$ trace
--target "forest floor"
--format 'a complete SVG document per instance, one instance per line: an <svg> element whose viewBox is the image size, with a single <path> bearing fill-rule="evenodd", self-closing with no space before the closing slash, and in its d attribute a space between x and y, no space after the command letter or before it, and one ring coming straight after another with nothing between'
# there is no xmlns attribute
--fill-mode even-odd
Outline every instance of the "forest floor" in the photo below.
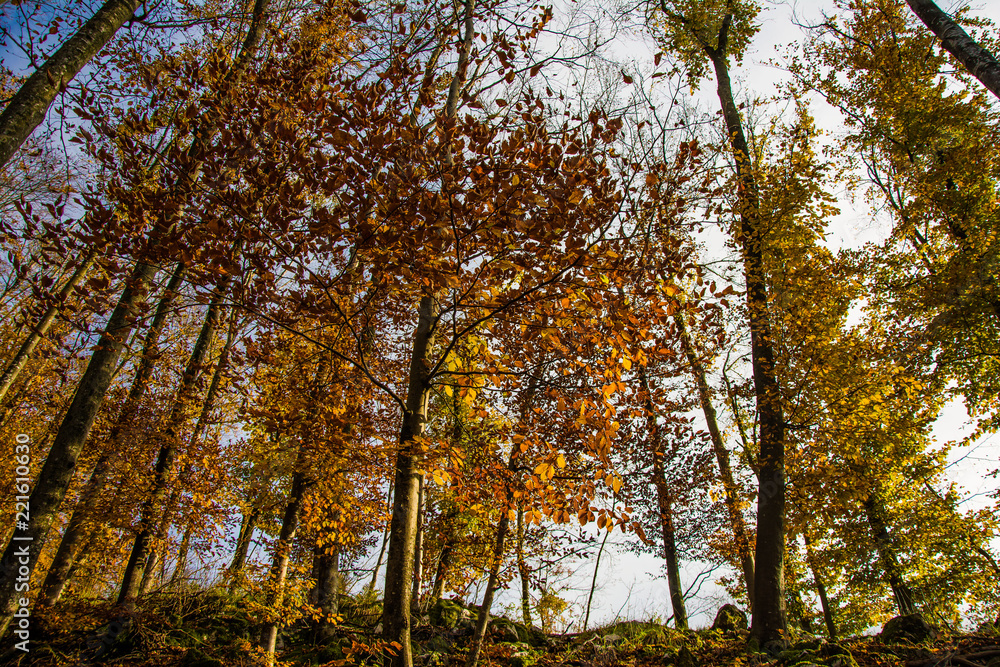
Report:
<svg viewBox="0 0 1000 667"><path fill-rule="evenodd" d="M826 667L948 667L1000 667L1000 632L990 627L977 634L942 634L920 641L889 641L878 636L845 638L835 643L806 636L776 657L753 649L745 630L724 631L708 629L683 632L654 623L628 621L574 635L553 635L500 617L492 622L480 663L481 667L662 667L805 667L811 665ZM162 593L149 596L127 609L100 600L70 599L49 610L36 610L31 617L29 652L6 649L0 655L0 664L33 667L77 665L125 665L143 667L248 667L264 664L256 645L262 608L249 596L236 596L217 590L193 593ZM342 666L379 664L379 643L374 631L380 607L376 600L364 604L348 598L341 604L341 619L330 640L319 642L314 621L304 615L283 630L276 665ZM414 664L418 667L458 667L464 664L474 611L449 603L423 616L413 630ZM3 643L10 647L18 640L8 634Z"/></svg>

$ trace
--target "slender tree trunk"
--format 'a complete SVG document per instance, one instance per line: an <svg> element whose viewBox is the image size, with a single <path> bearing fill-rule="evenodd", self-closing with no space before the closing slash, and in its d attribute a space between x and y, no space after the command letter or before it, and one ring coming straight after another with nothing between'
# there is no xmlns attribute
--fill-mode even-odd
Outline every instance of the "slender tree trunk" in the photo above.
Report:
<svg viewBox="0 0 1000 667"><path fill-rule="evenodd" d="M269 576L269 583L271 590L268 606L272 609L279 606L283 601L291 548L296 532L305 486L305 473L301 468L304 464L304 449L300 449L289 495ZM266 665L274 665L274 654L276 647L278 626L275 620L263 625L259 642L266 654Z"/></svg>
<svg viewBox="0 0 1000 667"><path fill-rule="evenodd" d="M180 504L180 482L187 474L190 469L190 464L178 477L178 482L167 501L158 526L149 545L147 557L139 586L139 596L147 595L152 589L156 581L156 574L162 564L166 562L164 556L165 543L169 535L169 531Z"/></svg>
<svg viewBox="0 0 1000 667"><path fill-rule="evenodd" d="M837 635L834 611L828 598L827 590L823 579L815 562L815 558L811 548L811 542L809 537L805 534L806 555L808 564L814 580L821 605L829 639L836 639Z"/></svg>
<svg viewBox="0 0 1000 667"><path fill-rule="evenodd" d="M117 304L82 376L73 399L34 486L29 502L32 512L28 530L7 544L0 562L7 563L17 559L27 568L29 577L35 566L46 536L72 480L78 458L106 395L122 352L157 270L156 266L139 261L133 269ZM156 240L176 226L200 176L202 160L221 121L218 109L212 108L203 117L194 140L187 153L189 167L171 190L171 200L177 204L159 222L148 245L155 246ZM250 25L238 56L227 73L224 84L234 84L241 78L262 41L264 16L269 0L256 0ZM20 599L15 576L0 573L0 637L4 634ZM0 164L4 164L23 139L14 142L10 123L3 121L9 116L26 116L25 110L38 102L39 96L29 90L19 113L13 99L0 118L0 146L6 142L12 146L5 158L0 151ZM64 77L61 71L44 70L50 75ZM25 123L28 133L33 126Z"/></svg>
<svg viewBox="0 0 1000 667"><path fill-rule="evenodd" d="M414 550L413 579L411 597L411 613L419 616L420 610L420 595L422 584L423 541L424 535L423 525L424 509L424 482L422 474L418 483L417 520L417 531Z"/></svg>
<svg viewBox="0 0 1000 667"><path fill-rule="evenodd" d="M31 518L28 529L15 536L23 540L9 542L2 559L3 563L20 562L31 573L34 569L46 535L58 512L76 468L76 463L111 381L123 348L134 324L134 319L156 272L155 267L140 263L135 268L81 379L71 404L53 443L30 496ZM19 596L15 590L16 580L12 573L0 580L0 637L5 632L15 610Z"/></svg>
<svg viewBox="0 0 1000 667"><path fill-rule="evenodd" d="M171 587L175 586L184 578L186 569L194 526L194 522L189 522L183 535L178 551L176 562L169 583Z"/></svg>
<svg viewBox="0 0 1000 667"><path fill-rule="evenodd" d="M665 465L665 449L663 440L660 436L656 420L657 416L645 367L639 366L639 378L644 397L647 437L653 462L652 471L652 481L657 493L659 519L663 538L664 556L667 569L667 576L675 627L683 630L688 628L688 620L680 578L680 571L676 545L671 494L667 484ZM710 423L714 422L714 410L712 416ZM686 334L686 330L682 330L682 334ZM683 327L682 321L678 326Z"/></svg>
<svg viewBox="0 0 1000 667"><path fill-rule="evenodd" d="M375 591L377 584L377 579L385 554L389 539L389 534L391 526L391 521L384 527L380 549L377 559L372 572L372 578L368 586L371 591ZM387 495L389 502L389 508L391 511L392 501L394 497L394 480L390 484Z"/></svg>
<svg viewBox="0 0 1000 667"><path fill-rule="evenodd" d="M142 0L109 0L61 47L38 69L24 83L0 115L0 169L6 164L31 133L44 119L48 109L58 93L64 89L84 66L105 46L125 21L129 19L141 4Z"/></svg>
<svg viewBox="0 0 1000 667"><path fill-rule="evenodd" d="M423 295L418 310L418 322L414 337L408 387L399 441L400 449L396 462L394 485L395 491L389 536L383 615L383 640L397 642L401 647L396 656L386 656L385 667L412 667L410 600L416 535L419 470L419 454L412 441L422 434L427 417L428 381L428 361L437 318L434 295ZM444 116L452 121L456 118L462 88L465 84L469 60L475 35L474 20L475 0L465 0L464 15L465 29L457 60L455 73L450 84ZM431 83L437 57L435 53L425 73L425 83ZM451 146L446 144L444 160L446 167L453 167L454 161Z"/></svg>
<svg viewBox="0 0 1000 667"><path fill-rule="evenodd" d="M96 464L71 516L43 585L39 603L50 606L55 604L61 596L73 567L80 545L90 532L89 519L96 514L101 495L110 477L111 465L114 455L119 451L123 432L134 420L151 378L153 369L159 358L159 340L186 270L183 264L178 264L159 301L152 321L144 336L143 349L131 388L119 416L107 438L104 451Z"/></svg>
<svg viewBox="0 0 1000 667"><path fill-rule="evenodd" d="M738 488L734 480L728 452L722 436L703 364L695 350L682 313L678 311L674 316L683 350L687 358L698 388L699 399L706 422L724 490L724 497L731 530L732 530L751 609L753 608L755 570L753 553L748 530L743 516Z"/></svg>
<svg viewBox="0 0 1000 667"><path fill-rule="evenodd" d="M446 578L451 566L452 555L454 547L454 540L452 534L449 532L446 537L445 542L439 556L435 572L435 577L430 599L429 606L433 607L436 603L442 599Z"/></svg>
<svg viewBox="0 0 1000 667"><path fill-rule="evenodd" d="M499 572L502 564L506 538L509 527L509 516L505 508L500 519L496 535L487 585L477 619L472 641L465 667L475 667L479 658L489 621L491 608L499 582Z"/></svg>
<svg viewBox="0 0 1000 667"><path fill-rule="evenodd" d="M261 510L254 506L249 512L244 515L232 560L227 569L229 575L232 579L230 587L232 588L232 582L236 581L236 575L243 571L254 531L257 523L261 515Z"/></svg>
<svg viewBox="0 0 1000 667"><path fill-rule="evenodd" d="M965 66L967 70L998 98L1000 98L1000 63L991 52L976 42L947 14L940 9L936 3L931 0L905 0L910 8L941 41L944 48Z"/></svg>
<svg viewBox="0 0 1000 667"><path fill-rule="evenodd" d="M734 99L728 70L727 41L732 14L725 17L716 48L702 45L713 64L717 78L717 90L726 124L737 172L737 197L740 220L738 239L742 250L751 336L752 365L759 420L759 479L754 590L751 633L763 645L784 645L787 634L784 586L785 500L785 453L784 418L779 385L776 376L768 303L767 278L763 257L763 235L759 215L759 192L739 111Z"/></svg>
<svg viewBox="0 0 1000 667"><path fill-rule="evenodd" d="M530 608L530 569L527 564L524 552L525 540L524 515L523 504L519 504L517 510L517 534L516 551L520 585L522 619L525 625L532 626L532 620Z"/></svg>
<svg viewBox="0 0 1000 667"><path fill-rule="evenodd" d="M907 615L917 612L913 599L912 591L906 583L889 533L883 509L876 492L871 492L865 502L864 507L867 519L872 532L877 552L887 580L893 593L896 604L900 615Z"/></svg>
<svg viewBox="0 0 1000 667"><path fill-rule="evenodd" d="M27 363L38 344L46 335L54 322L62 304L66 302L74 288L85 278L87 273L93 265L98 254L96 250L92 250L84 259L67 281L63 285L56 300L45 312L34 326L0 376L0 404L4 403L5 398Z"/></svg>
<svg viewBox="0 0 1000 667"><path fill-rule="evenodd" d="M588 596L583 627L583 631L586 632L589 624L589 618L592 605L592 601L596 590L596 584L599 572L601 558L610 532L605 531L596 557L592 580Z"/></svg>
<svg viewBox="0 0 1000 667"><path fill-rule="evenodd" d="M418 312L418 323L414 334L406 405L399 439L400 447L395 466L393 509L390 524L383 612L383 637L386 641L398 643L401 647L396 656L387 656L387 667L412 667L412 655L410 641L411 617L410 612L419 500L420 456L413 440L422 435L427 416L427 404L429 389L427 374L430 349L432 344L437 317L434 297L422 296Z"/></svg>
<svg viewBox="0 0 1000 667"><path fill-rule="evenodd" d="M139 594L146 559L151 546L156 510L163 505L178 445L178 430L185 421L188 405L196 388L196 382L201 373L219 321L221 303L228 291L229 281L228 277L221 280L208 307L203 325L193 348L176 394L163 436L164 441L159 451L154 471L153 485L140 512L140 525L124 574L118 598L119 604Z"/></svg>

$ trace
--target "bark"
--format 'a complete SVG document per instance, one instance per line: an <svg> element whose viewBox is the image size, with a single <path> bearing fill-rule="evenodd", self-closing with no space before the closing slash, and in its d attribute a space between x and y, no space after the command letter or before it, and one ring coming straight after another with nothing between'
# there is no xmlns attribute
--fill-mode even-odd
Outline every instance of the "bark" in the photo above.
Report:
<svg viewBox="0 0 1000 667"><path fill-rule="evenodd" d="M176 562L169 583L170 586L175 586L184 578L185 574L190 547L190 543L193 532L194 524L190 522L186 528L179 547Z"/></svg>
<svg viewBox="0 0 1000 667"><path fill-rule="evenodd" d="M432 607L443 597L444 585L451 565L454 546L454 535L450 531L447 535L438 560L435 572L435 577L430 599L429 606Z"/></svg>
<svg viewBox="0 0 1000 667"><path fill-rule="evenodd" d="M223 374L228 366L229 357L237 328L237 318L234 310L230 316L230 324L225 342L219 356L197 421L189 439L189 451L196 446L208 424L208 420L213 410ZM144 595L151 590L153 583L153 574L160 563L166 564L163 555L164 543L169 533L169 529L180 504L180 487L173 490L155 539L159 546L150 553L140 586L140 594ZM190 472L192 464L188 464L180 477L186 477ZM190 524L184 538L189 539Z"/></svg>
<svg viewBox="0 0 1000 667"><path fill-rule="evenodd" d="M586 632L589 624L589 619L593 597L595 593L597 580L601 558L610 532L605 531L597 555L586 607L585 616L583 624L583 632Z"/></svg>
<svg viewBox="0 0 1000 667"><path fill-rule="evenodd" d="M876 548L884 573L892 591L900 615L907 615L917 612L912 593L905 581L892 540L889 534L883 508L877 494L873 491L865 501L864 506L866 517L873 536Z"/></svg>
<svg viewBox="0 0 1000 667"><path fill-rule="evenodd" d="M509 511L513 496L512 480L506 484L501 511L501 518L498 525L489 576L483 602L478 614L471 645L466 663L467 667L475 667L479 657L489 621L491 607L499 581L499 571L501 566L506 537L509 527ZM524 422L539 382L537 376L531 375L520 410L520 421ZM507 471L512 475L517 474L519 448L512 447L507 464Z"/></svg>
<svg viewBox="0 0 1000 667"><path fill-rule="evenodd" d="M422 576L423 546L424 532L423 528L424 506L424 481L422 475L418 483L417 518L417 531L414 549L414 571L411 595L411 613L419 615L420 607L420 593L422 586Z"/></svg>
<svg viewBox="0 0 1000 667"><path fill-rule="evenodd" d="M412 440L422 434L427 417L427 403L429 388L428 363L437 317L434 295L422 296L418 311L418 319L411 355L407 394L399 439L400 449L396 461L394 481L395 493L389 535L383 615L383 640L401 645L397 655L386 657L385 667L412 667L413 661L410 640L410 615L413 563L418 516L419 455ZM461 89L465 84L473 40L475 36L474 21L475 0L464 0L464 33L448 95L444 116L450 120L456 120ZM425 73L425 82L431 82L437 58L435 54ZM445 149L445 165L450 167L455 163L449 141Z"/></svg>
<svg viewBox="0 0 1000 667"><path fill-rule="evenodd" d="M490 617L490 611L499 583L499 571L502 564L504 547L509 526L509 517L505 507L499 523L495 540L489 576L482 604L478 614L473 636L472 643L466 663L466 667L474 667L478 662ZM510 460L514 460L513 453Z"/></svg>
<svg viewBox="0 0 1000 667"><path fill-rule="evenodd" d="M387 657L387 667L412 667L412 655L410 643L411 616L410 611L419 501L420 457L413 439L422 435L427 417L427 406L429 391L428 374L428 358L433 341L437 314L433 296L424 296L420 302L417 327L414 334L406 404L399 439L400 448L395 465L393 508L390 524L384 596L383 623L383 640L401 645L397 655Z"/></svg>
<svg viewBox="0 0 1000 667"><path fill-rule="evenodd" d="M139 529L123 577L118 599L119 604L140 594L141 580L145 570L145 562L151 548L156 510L163 506L179 443L178 431L186 420L188 406L196 389L196 383L201 373L218 325L222 300L228 291L229 281L228 277L221 280L208 307L203 325L190 355L172 405L155 466L152 487L140 511Z"/></svg>
<svg viewBox="0 0 1000 667"><path fill-rule="evenodd" d="M651 453L653 461L652 480L657 493L658 511L663 539L664 555L667 572L668 586L676 629L684 630L688 629L688 620L680 578L680 572L673 519L672 499L666 478L664 445L658 429L652 396L645 367L640 366L639 375L641 386L645 399L647 439L651 444ZM714 424L714 410L710 422ZM703 371L699 377L704 380ZM682 321L678 326L684 326Z"/></svg>
<svg viewBox="0 0 1000 667"><path fill-rule="evenodd" d="M35 567L45 538L56 516L76 469L77 461L111 382L126 341L134 325L136 315L156 272L156 267L139 263L128 280L122 296L98 342L33 488L29 501L31 516L28 529L15 536L27 538L19 541L10 540L1 561L7 563L17 560L27 568L29 575ZM4 574L0 583L0 636L5 632L15 610L20 594L15 591L16 579L12 572ZM23 544L28 544L27 555L20 552Z"/></svg>
<svg viewBox="0 0 1000 667"><path fill-rule="evenodd" d="M384 527L381 544L378 556L372 572L372 578L368 586L370 591L374 591L376 587L378 574L381 568L385 553L389 540L389 533L391 526L391 521ZM387 495L389 499L389 508L391 511L392 501L394 497L394 486L391 480Z"/></svg>
<svg viewBox="0 0 1000 667"><path fill-rule="evenodd" d="M524 548L525 537L523 504L519 504L517 511L517 534L516 551L518 571L519 572L522 619L523 623L528 626L532 626L532 619L530 609L530 570L525 559Z"/></svg>
<svg viewBox="0 0 1000 667"><path fill-rule="evenodd" d="M336 625L327 619L339 613L338 597L341 583L341 576L339 567L340 551L336 549L330 553L321 550L318 554L316 585L316 603L322 614L317 629L317 638L322 643L328 642L335 634Z"/></svg>
<svg viewBox="0 0 1000 667"><path fill-rule="evenodd" d="M739 111L733 96L726 50L732 15L726 15L715 47L702 45L713 64L717 78L717 90L736 166L739 221L738 239L743 258L751 336L752 365L759 423L760 442L758 463L760 474L758 497L754 589L751 634L764 646L771 643L784 644L787 633L784 586L785 498L784 419L779 386L776 378L771 329L768 307L767 277L763 259L763 235L759 215L759 192Z"/></svg>
<svg viewBox="0 0 1000 667"><path fill-rule="evenodd" d="M79 455L102 405L125 344L135 324L135 318L157 271L156 266L139 261L133 268L120 298L78 384L76 392L37 479L29 500L32 518L20 541L10 540L0 561L6 563L22 557L30 575L36 564L45 538L71 482ZM217 109L210 106L200 121L195 138L187 152L186 168L178 182L172 187L170 198L176 205L165 211L147 245L151 247L180 221L186 204L194 190L201 173L201 161L218 129L221 118ZM262 41L265 13L269 0L256 0L250 25L238 56L222 83L232 85L241 78ZM6 631L21 595L15 591L16 578L4 572L0 577L0 637ZM0 119L4 119L14 106L13 99ZM27 554L20 553L23 544L28 544ZM8 136L1 128L0 135Z"/></svg>
<svg viewBox="0 0 1000 667"><path fill-rule="evenodd" d="M228 574L232 578L232 582L235 582L237 574L243 571L254 531L257 523L262 513L260 508L254 507L244 515L232 560L228 568Z"/></svg>
<svg viewBox="0 0 1000 667"><path fill-rule="evenodd" d="M807 562L814 580L819 598L829 639L836 639L837 635L834 615L834 611L829 600L825 583L819 572L818 568L815 563L815 559L811 549L811 543L809 537L805 535L806 553Z"/></svg>
<svg viewBox="0 0 1000 667"><path fill-rule="evenodd" d="M267 606L272 609L281 605L283 601L291 548L297 529L299 516L306 484L305 474L302 468L304 464L304 449L300 449L283 518L278 542L273 559L269 577L271 593ZM266 654L266 665L274 665L274 653L276 647L278 624L273 620L264 624L261 632L260 643Z"/></svg>
<svg viewBox="0 0 1000 667"><path fill-rule="evenodd" d="M38 344L47 334L55 320L61 305L65 303L72 291L84 278L96 259L97 255L96 250L89 253L66 282L62 286L55 301L45 312L34 326L0 376L0 404L2 404L10 389L17 380Z"/></svg>
<svg viewBox="0 0 1000 667"><path fill-rule="evenodd" d="M998 98L1000 98L1000 63L992 53L972 39L948 14L944 12L931 0L905 0L910 8L941 41L944 48L965 66L967 70Z"/></svg>
<svg viewBox="0 0 1000 667"><path fill-rule="evenodd" d="M71 516L43 585L39 604L50 606L58 601L68 581L81 545L91 530L90 519L96 514L101 495L110 477L111 465L115 453L121 451L122 433L134 420L149 383L155 364L159 357L159 340L185 272L184 265L178 264L159 301L152 321L144 337L142 353L130 390L119 416L107 438L105 449L95 466Z"/></svg>
<svg viewBox="0 0 1000 667"><path fill-rule="evenodd" d="M101 50L141 4L143 0L109 0L62 46L37 70L25 81L0 115L0 168L4 167L36 127L43 121L48 110L55 98L89 61Z"/></svg>
<svg viewBox="0 0 1000 667"><path fill-rule="evenodd" d="M178 484L171 492L157 529L150 543L148 553L139 586L139 596L147 595L152 589L156 581L156 574L161 565L165 565L163 554L167 537L180 503L180 490ZM184 471L178 478L178 483L188 473Z"/></svg>
<svg viewBox="0 0 1000 667"><path fill-rule="evenodd" d="M682 313L678 312L674 316L682 347L687 358L698 388L699 399L708 428L712 445L723 486L725 503L751 608L753 607L755 570L753 554L748 531L740 505L739 491L734 479L728 452L722 436L703 364L696 353Z"/></svg>

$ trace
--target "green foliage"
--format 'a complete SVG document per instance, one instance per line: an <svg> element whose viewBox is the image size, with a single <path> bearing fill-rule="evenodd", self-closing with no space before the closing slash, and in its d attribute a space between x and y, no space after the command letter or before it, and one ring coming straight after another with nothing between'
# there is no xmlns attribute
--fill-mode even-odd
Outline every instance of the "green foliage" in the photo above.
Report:
<svg viewBox="0 0 1000 667"><path fill-rule="evenodd" d="M696 90L707 74L710 60L709 52L717 51L725 58L731 58L737 63L741 62L759 26L756 21L761 6L753 0L664 0L655 6L650 23L656 37L667 52L675 55L685 65L687 81L692 90Z"/></svg>

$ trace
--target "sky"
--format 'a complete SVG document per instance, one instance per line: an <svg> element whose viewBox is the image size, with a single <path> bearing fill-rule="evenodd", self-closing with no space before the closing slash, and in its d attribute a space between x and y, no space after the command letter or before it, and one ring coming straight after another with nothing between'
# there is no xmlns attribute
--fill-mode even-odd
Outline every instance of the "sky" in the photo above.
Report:
<svg viewBox="0 0 1000 667"><path fill-rule="evenodd" d="M618 548L609 540L608 548L602 556L597 593L594 597L590 626L596 627L618 619L665 620L671 615L667 582L662 576L661 559L653 556L639 556ZM760 17L761 28L743 65L732 72L736 91L765 95L787 79L787 73L773 62L782 60L782 46L802 38L804 32L793 23L793 16L800 23L819 23L823 11L833 13L833 3L823 0L812 2L767 2ZM967 445L953 448L949 456L948 477L964 490L966 499L962 506L970 509L984 506L990 502L987 494L997 491L1000 481L986 476L986 472L1000 468L1000 437L992 435ZM830 226L828 242L834 248L859 247L868 241L879 240L886 232L884 226L874 224L863 202L852 202L844 197L839 203L842 213ZM697 596L689 601L688 611L693 628L710 625L718 608L730 600L724 589L714 583L725 572L719 571L705 575L706 564L687 563L681 576L685 587L701 584ZM946 406L934 427L933 434L937 443L960 442L973 431L963 404L955 399ZM578 563L573 575L563 583L570 588L562 596L581 607L585 604L594 566L593 560ZM653 51L648 43L634 35L622 34L620 45L612 45L611 50L617 55L631 54L639 68L651 66ZM971 3L973 16L989 18L1000 26L1000 1ZM700 108L714 110L718 103L713 85L704 85L698 95ZM819 127L837 126L835 112L817 105L814 109ZM513 587L498 598L498 604L512 604L517 596ZM960 4L945 0L939 5L948 12ZM580 630L579 621L570 631Z"/></svg>

